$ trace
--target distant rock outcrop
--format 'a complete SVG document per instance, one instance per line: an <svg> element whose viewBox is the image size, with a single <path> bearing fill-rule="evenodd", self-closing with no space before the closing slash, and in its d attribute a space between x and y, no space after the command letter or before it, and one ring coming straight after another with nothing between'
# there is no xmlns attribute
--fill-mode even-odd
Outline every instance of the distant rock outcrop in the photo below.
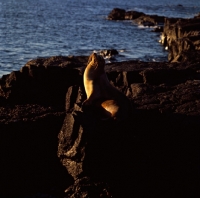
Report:
<svg viewBox="0 0 200 198"><path fill-rule="evenodd" d="M167 47L169 51L168 60L170 61L174 61L183 62L188 60L193 61L197 61L197 58L200 57L200 19L198 16L191 19L168 18L165 19L164 28L161 39L162 44ZM196 58L192 57L196 55Z"/></svg>
<svg viewBox="0 0 200 198"><path fill-rule="evenodd" d="M125 12L127 12L123 9L118 8L114 8L110 13L107 18L110 20L124 20L125 18Z"/></svg>
<svg viewBox="0 0 200 198"><path fill-rule="evenodd" d="M109 14L107 18L110 20L133 20L135 24L136 23L140 25L148 26L163 25L165 16L152 15L148 15L142 12L134 11L125 11L124 9L114 8Z"/></svg>
<svg viewBox="0 0 200 198"><path fill-rule="evenodd" d="M102 50L100 51L100 55L104 57L105 58L113 59L114 57L115 56L119 54L117 50L115 49L111 49L107 50Z"/></svg>
<svg viewBox="0 0 200 198"><path fill-rule="evenodd" d="M176 18L170 18L162 16L154 15L148 15L144 13L135 11L127 11L123 9L115 8L109 13L108 18L110 20L133 20L133 22L139 25L150 26L159 26L153 32L162 32L161 39L160 41L169 52L168 55L168 61L172 62L199 61L200 53L200 13L193 18L188 19Z"/></svg>

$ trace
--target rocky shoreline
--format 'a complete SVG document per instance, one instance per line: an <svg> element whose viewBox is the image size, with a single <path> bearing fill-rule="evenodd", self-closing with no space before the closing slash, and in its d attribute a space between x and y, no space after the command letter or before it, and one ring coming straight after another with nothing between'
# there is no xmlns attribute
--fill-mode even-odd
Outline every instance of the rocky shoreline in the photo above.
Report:
<svg viewBox="0 0 200 198"><path fill-rule="evenodd" d="M169 51L169 62L152 62L130 61L112 63L106 64L106 72L111 83L125 94L130 100L133 106L133 115L125 122L100 121L90 112L86 115L81 109L81 104L86 98L83 86L83 73L88 57L67 57L61 56L46 58L41 58L30 61L18 71L14 71L10 74L3 76L0 80L0 151L1 160L0 197L128 197L171 197L175 195L179 197L194 197L198 193L199 179L199 155L200 103L200 28L200 17L196 16L192 19L172 19L145 15L146 18L154 18L155 23L163 23L163 29L161 42ZM141 13L123 11L123 15L115 14L119 18L111 18L111 14L107 17L112 20L137 19L142 17L146 25L150 25Z"/></svg>

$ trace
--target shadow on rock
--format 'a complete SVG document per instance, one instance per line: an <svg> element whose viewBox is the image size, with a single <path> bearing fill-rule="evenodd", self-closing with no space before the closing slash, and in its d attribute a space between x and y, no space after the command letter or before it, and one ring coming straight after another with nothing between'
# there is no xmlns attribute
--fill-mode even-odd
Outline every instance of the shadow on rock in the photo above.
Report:
<svg viewBox="0 0 200 198"><path fill-rule="evenodd" d="M59 144L58 155L62 163L73 177L75 182L66 191L66 197L156 197L169 197L173 195L177 195L181 197L194 195L197 191L197 183L198 175L195 174L198 172L198 140L199 136L197 131L200 126L197 121L197 118L175 114L169 114L165 115L155 111L134 109L132 117L122 122L110 120L104 121L97 119L92 112L83 112L79 106L75 104L73 111L67 114L62 128L59 135Z"/></svg>

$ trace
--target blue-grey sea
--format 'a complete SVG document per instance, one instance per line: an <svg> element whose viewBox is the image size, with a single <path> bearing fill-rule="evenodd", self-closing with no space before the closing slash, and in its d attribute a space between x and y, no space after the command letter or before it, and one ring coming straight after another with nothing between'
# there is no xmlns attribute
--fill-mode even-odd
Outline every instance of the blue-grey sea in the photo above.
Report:
<svg viewBox="0 0 200 198"><path fill-rule="evenodd" d="M151 32L152 28L147 28L133 24L132 21L110 21L106 19L107 16L112 9L117 7L129 10L134 10L143 12L147 14L155 14L170 17L174 17L191 18L200 12L200 0L0 0L0 76L7 74L14 70L18 70L28 61L40 57L47 57L61 55L88 55L92 52L104 49L115 49L119 51L120 55L117 61L133 59L137 59L145 61L167 61L167 51L165 51L159 42L159 33L155 33Z"/></svg>

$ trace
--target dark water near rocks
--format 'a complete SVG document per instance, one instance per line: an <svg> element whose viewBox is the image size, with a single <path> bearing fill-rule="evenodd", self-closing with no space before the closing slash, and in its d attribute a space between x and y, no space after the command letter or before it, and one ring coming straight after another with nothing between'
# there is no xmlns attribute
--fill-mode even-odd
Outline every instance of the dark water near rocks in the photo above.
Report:
<svg viewBox="0 0 200 198"><path fill-rule="evenodd" d="M132 10L141 11L147 14L152 14L163 15L169 17L175 17L190 18L200 12L200 0L108 0L31 0L0 0L0 77L4 74L9 73L14 70L18 70L28 61L40 57L47 57L57 55L88 55L93 51L98 51L104 49L108 49L115 48L121 53L117 60L119 61L131 59L139 59L145 61L163 61L167 60L167 53L159 43L159 33L155 33L151 32L152 28L139 27L135 25L130 21L109 21L105 19L112 9L116 7L123 8L127 10Z"/></svg>

